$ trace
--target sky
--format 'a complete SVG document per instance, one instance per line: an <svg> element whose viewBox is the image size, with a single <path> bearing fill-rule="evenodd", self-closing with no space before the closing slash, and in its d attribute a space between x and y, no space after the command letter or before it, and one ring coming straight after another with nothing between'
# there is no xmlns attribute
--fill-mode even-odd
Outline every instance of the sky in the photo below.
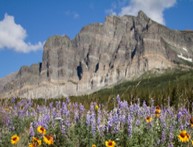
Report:
<svg viewBox="0 0 193 147"><path fill-rule="evenodd" d="M193 0L80 0L9 0L0 0L0 78L10 74L19 70L21 66L25 65L30 66L31 64L38 63L42 61L43 46L48 38L54 35L66 35L73 39L83 26L97 22L104 23L106 15L115 15L119 16L128 15L132 15L136 16L138 11L141 10L145 12L150 18L174 30L193 30Z"/></svg>

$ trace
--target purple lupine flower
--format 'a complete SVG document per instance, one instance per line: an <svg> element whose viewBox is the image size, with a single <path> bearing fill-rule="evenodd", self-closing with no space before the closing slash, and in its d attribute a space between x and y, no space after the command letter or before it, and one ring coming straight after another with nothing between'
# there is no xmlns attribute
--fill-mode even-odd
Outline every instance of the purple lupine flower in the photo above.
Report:
<svg viewBox="0 0 193 147"><path fill-rule="evenodd" d="M68 110L67 105L64 101L62 104L61 114L62 118L64 118L65 121L64 124L68 129L70 125L70 119L69 114L70 116L70 111Z"/></svg>
<svg viewBox="0 0 193 147"><path fill-rule="evenodd" d="M128 115L127 123L128 125L128 136L131 137L132 135L132 119L131 115Z"/></svg>
<svg viewBox="0 0 193 147"><path fill-rule="evenodd" d="M86 125L89 126L91 125L91 118L90 111L88 111L86 115Z"/></svg>
<svg viewBox="0 0 193 147"><path fill-rule="evenodd" d="M22 118L22 117L29 116L28 114L28 110L31 105L31 103L29 102L27 103L23 106L23 109L20 109L18 112L18 116Z"/></svg>
<svg viewBox="0 0 193 147"><path fill-rule="evenodd" d="M135 112L134 105L130 105L129 110L129 114L133 116Z"/></svg>
<svg viewBox="0 0 193 147"><path fill-rule="evenodd" d="M75 123L79 122L80 117L79 112L78 108L77 110L76 108L74 111L74 121Z"/></svg>
<svg viewBox="0 0 193 147"><path fill-rule="evenodd" d="M59 110L60 110L61 104L60 100L59 102L58 100L56 103L56 109Z"/></svg>
<svg viewBox="0 0 193 147"><path fill-rule="evenodd" d="M165 129L167 128L166 121L166 114L164 113L162 113L160 117L161 126L164 130Z"/></svg>
<svg viewBox="0 0 193 147"><path fill-rule="evenodd" d="M142 109L140 113L142 113L139 115L145 116L149 116L151 113L149 107L147 106L145 101L143 101L143 105L141 109Z"/></svg>
<svg viewBox="0 0 193 147"><path fill-rule="evenodd" d="M142 107L146 109L147 107L146 101L143 101Z"/></svg>
<svg viewBox="0 0 193 147"><path fill-rule="evenodd" d="M33 122L31 123L30 124L30 128L29 133L30 137L33 137L35 134L33 126Z"/></svg>
<svg viewBox="0 0 193 147"><path fill-rule="evenodd" d="M162 131L161 141L162 145L166 140L166 131L165 127Z"/></svg>
<svg viewBox="0 0 193 147"><path fill-rule="evenodd" d="M64 115L67 120L68 116L69 118L70 112L68 108L66 103L64 103L62 104L61 115Z"/></svg>
<svg viewBox="0 0 193 147"><path fill-rule="evenodd" d="M60 124L61 133L64 134L66 133L65 125L61 123Z"/></svg>
<svg viewBox="0 0 193 147"><path fill-rule="evenodd" d="M123 113L119 115L119 121L123 124L127 123L126 122L126 115L127 114Z"/></svg>
<svg viewBox="0 0 193 147"><path fill-rule="evenodd" d="M91 103L90 108L91 109L87 112L86 119L86 125L90 127L91 127L91 129L93 136L96 134L96 125L97 121L96 123L97 119L96 121L96 115L94 107L94 103Z"/></svg>
<svg viewBox="0 0 193 147"><path fill-rule="evenodd" d="M117 133L119 131L120 127L119 114L118 116L117 110L118 109L116 109L112 117L112 123L113 121L114 130L113 128L114 133Z"/></svg>
<svg viewBox="0 0 193 147"><path fill-rule="evenodd" d="M96 134L96 115L94 111L91 111L91 115L90 120L91 124L91 128L93 136Z"/></svg>
<svg viewBox="0 0 193 147"><path fill-rule="evenodd" d="M102 113L101 115L101 110L99 109L97 113L97 126L100 126L101 120L102 118L101 117Z"/></svg>
<svg viewBox="0 0 193 147"><path fill-rule="evenodd" d="M69 104L70 102L70 101L69 97L66 97L66 104Z"/></svg>
<svg viewBox="0 0 193 147"><path fill-rule="evenodd" d="M135 104L131 105L130 104L129 111L130 115L135 116L133 115L138 115L139 113L139 109L140 109L139 105Z"/></svg>
<svg viewBox="0 0 193 147"><path fill-rule="evenodd" d="M166 112L173 118L174 118L174 113L170 107L167 107L169 108L165 109Z"/></svg>
<svg viewBox="0 0 193 147"><path fill-rule="evenodd" d="M74 106L74 121L75 123L79 122L80 117L79 112L79 107L78 103L74 103L73 108Z"/></svg>
<svg viewBox="0 0 193 147"><path fill-rule="evenodd" d="M180 126L180 130L184 130L185 128L185 127L182 123Z"/></svg>
<svg viewBox="0 0 193 147"><path fill-rule="evenodd" d="M83 115L85 110L84 106L81 104L79 104L79 119L82 120L83 119Z"/></svg>
<svg viewBox="0 0 193 147"><path fill-rule="evenodd" d="M183 114L180 110L177 115L177 120L179 121L183 115Z"/></svg>
<svg viewBox="0 0 193 147"><path fill-rule="evenodd" d="M97 118L97 131L99 132L100 136L102 136L104 131L105 131L105 123L101 120L103 120L102 116L103 117L102 113L103 114L106 112L102 112L100 108L98 111Z"/></svg>
<svg viewBox="0 0 193 147"><path fill-rule="evenodd" d="M11 100L11 103L15 103L16 99L14 96Z"/></svg>
<svg viewBox="0 0 193 147"><path fill-rule="evenodd" d="M44 114L43 120L45 123L49 123L50 121L50 115L46 114L45 116Z"/></svg>
<svg viewBox="0 0 193 147"><path fill-rule="evenodd" d="M53 103L52 101L49 105L50 110L54 109L53 108Z"/></svg>
<svg viewBox="0 0 193 147"><path fill-rule="evenodd" d="M36 125L38 125L35 127L40 126L42 126L46 128L47 130L48 126L48 125L50 121L50 115L43 115L38 121Z"/></svg>
<svg viewBox="0 0 193 147"><path fill-rule="evenodd" d="M134 110L136 114L137 114L140 108L139 104L134 104Z"/></svg>
<svg viewBox="0 0 193 147"><path fill-rule="evenodd" d="M171 145L174 138L174 127L175 126L171 125L169 131L169 142Z"/></svg>
<svg viewBox="0 0 193 147"><path fill-rule="evenodd" d="M120 101L119 104L119 108L122 109L127 109L128 107L128 102L124 100L125 101Z"/></svg>
<svg viewBox="0 0 193 147"><path fill-rule="evenodd" d="M68 116L69 115L69 111L65 102L63 102L62 105L61 111L61 115Z"/></svg>
<svg viewBox="0 0 193 147"><path fill-rule="evenodd" d="M53 119L56 119L54 118L58 117L58 115L56 109L57 108L53 108L52 115Z"/></svg>
<svg viewBox="0 0 193 147"><path fill-rule="evenodd" d="M81 104L80 103L79 108L80 114L84 113L85 109L83 105Z"/></svg>
<svg viewBox="0 0 193 147"><path fill-rule="evenodd" d="M139 126L141 122L139 121L141 120L137 119L135 125L138 126Z"/></svg>
<svg viewBox="0 0 193 147"><path fill-rule="evenodd" d="M174 147L173 143L171 143L173 142L169 143L168 147Z"/></svg>

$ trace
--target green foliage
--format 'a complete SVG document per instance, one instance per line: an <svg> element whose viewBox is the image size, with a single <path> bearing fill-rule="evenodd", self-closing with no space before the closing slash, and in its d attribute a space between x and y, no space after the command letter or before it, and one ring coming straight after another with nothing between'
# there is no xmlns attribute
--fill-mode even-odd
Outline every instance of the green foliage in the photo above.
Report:
<svg viewBox="0 0 193 147"><path fill-rule="evenodd" d="M20 140L20 144L16 145L19 147L27 146L28 144L28 138L25 136L28 136L28 129L30 124L33 120L33 118L27 117L23 119L22 119L18 117L14 117L9 121L11 122L9 127L5 124L0 126L1 128L1 137L0 142L1 140L0 147L9 147L11 146L10 141L11 143L11 136L15 134L20 135L22 139Z"/></svg>
<svg viewBox="0 0 193 147"><path fill-rule="evenodd" d="M157 75L151 73L147 73L138 79L134 81L127 81L117 85L111 88L108 88L101 90L89 95L80 96L76 97L70 97L73 102L80 102L84 104L88 109L88 107L92 101L95 101L99 103L107 104L109 108L112 108L114 104L113 102L117 95L119 94L122 99L126 100L131 103L133 103L137 102L138 98L140 98L141 102L145 100L148 104L150 103L150 99L153 98L155 102L155 104L166 106L169 104L177 109L178 107L182 106L182 105L187 107L191 112L192 110L191 104L193 103L193 72L192 70L184 71L176 70L174 71L167 71L166 73Z"/></svg>

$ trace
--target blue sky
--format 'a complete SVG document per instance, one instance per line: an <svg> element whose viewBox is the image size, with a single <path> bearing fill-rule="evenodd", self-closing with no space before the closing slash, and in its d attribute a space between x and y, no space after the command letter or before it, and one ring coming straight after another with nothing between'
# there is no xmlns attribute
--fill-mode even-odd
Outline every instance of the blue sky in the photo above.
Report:
<svg viewBox="0 0 193 147"><path fill-rule="evenodd" d="M145 13L158 22L163 24L172 29L183 30L193 30L193 20L192 16L193 12L193 0L80 0L11 0L0 0L0 78L16 71L23 65L30 65L34 63L38 63L42 61L43 44L47 39L49 37L55 35L68 35L72 40L84 25L97 22L104 22L106 15L123 15L127 14L132 15L136 15L137 12L142 9Z"/></svg>

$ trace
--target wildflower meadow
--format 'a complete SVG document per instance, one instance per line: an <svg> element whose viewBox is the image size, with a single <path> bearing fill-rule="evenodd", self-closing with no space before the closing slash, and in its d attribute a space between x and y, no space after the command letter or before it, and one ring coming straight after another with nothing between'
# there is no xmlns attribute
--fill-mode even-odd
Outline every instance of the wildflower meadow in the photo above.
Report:
<svg viewBox="0 0 193 147"><path fill-rule="evenodd" d="M71 102L69 98L66 98L65 101L58 101L47 103L44 105L40 105L32 100L26 99L11 99L6 103L2 103L0 109L0 147L36 147L40 146L45 147L121 147L189 147L193 146L193 114L184 107L182 107L177 110L170 106L164 107L161 105L154 105L153 99L150 105L147 105L145 101L141 103L138 101L137 103L131 104L117 96L115 100L114 107L110 109L105 105L92 102L89 109L84 107L81 103Z"/></svg>

